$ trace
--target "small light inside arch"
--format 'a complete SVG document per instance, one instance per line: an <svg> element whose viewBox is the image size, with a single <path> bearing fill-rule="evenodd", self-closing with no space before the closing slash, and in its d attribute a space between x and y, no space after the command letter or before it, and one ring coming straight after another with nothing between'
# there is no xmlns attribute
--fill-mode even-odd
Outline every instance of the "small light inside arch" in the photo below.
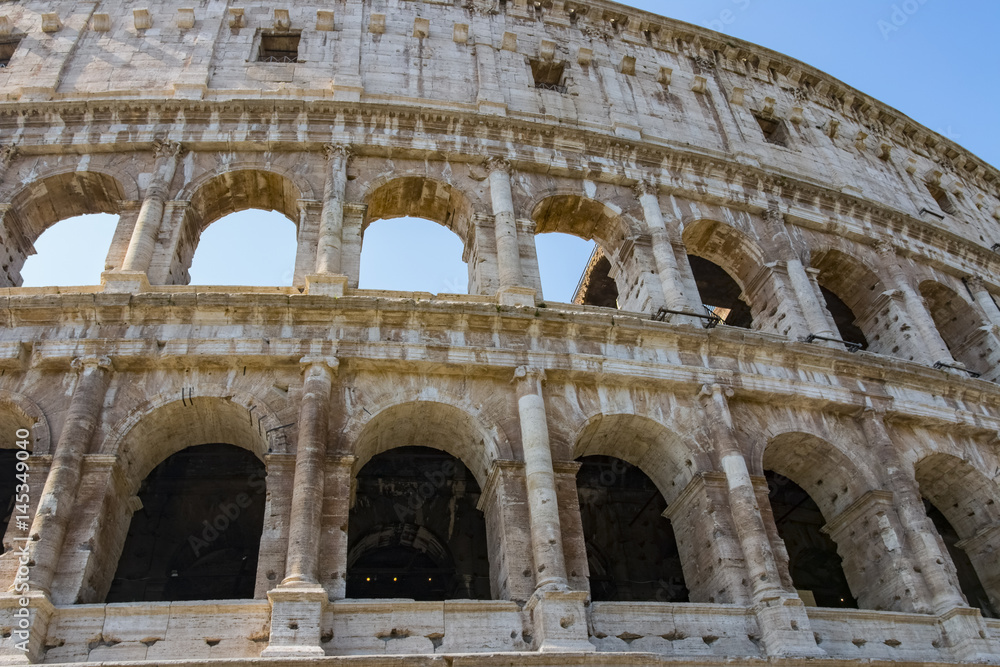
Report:
<svg viewBox="0 0 1000 667"><path fill-rule="evenodd" d="M368 576L366 579L367 582L370 582L371 580L370 576L369 578Z"/></svg>
<svg viewBox="0 0 1000 667"><path fill-rule="evenodd" d="M395 582L397 581L397 577L393 577L393 581Z"/></svg>

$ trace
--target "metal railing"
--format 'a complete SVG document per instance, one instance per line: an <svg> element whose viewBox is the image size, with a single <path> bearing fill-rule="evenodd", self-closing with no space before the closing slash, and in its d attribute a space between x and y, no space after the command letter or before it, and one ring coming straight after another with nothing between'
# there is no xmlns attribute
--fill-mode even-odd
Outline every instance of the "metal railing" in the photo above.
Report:
<svg viewBox="0 0 1000 667"><path fill-rule="evenodd" d="M294 63L298 62L297 57L289 55L265 56L261 55L258 59L258 62L277 63Z"/></svg>
<svg viewBox="0 0 1000 667"><path fill-rule="evenodd" d="M810 334L801 340L807 343L811 343L817 340L839 343L844 345L852 353L856 352L862 349L863 345L859 343L845 341L841 339L837 339L832 337L828 337L815 334Z"/></svg>
<svg viewBox="0 0 1000 667"><path fill-rule="evenodd" d="M667 314L672 314L693 317L704 320L703 327L707 329L712 329L724 322L722 318L715 314L703 314L669 309L664 307L660 307L657 312L652 315L651 320L656 321L665 322Z"/></svg>
<svg viewBox="0 0 1000 667"><path fill-rule="evenodd" d="M981 377L981 373L976 372L961 366L946 363L942 361L934 362L933 368L941 370L946 369L950 369L964 372L973 378L977 378Z"/></svg>

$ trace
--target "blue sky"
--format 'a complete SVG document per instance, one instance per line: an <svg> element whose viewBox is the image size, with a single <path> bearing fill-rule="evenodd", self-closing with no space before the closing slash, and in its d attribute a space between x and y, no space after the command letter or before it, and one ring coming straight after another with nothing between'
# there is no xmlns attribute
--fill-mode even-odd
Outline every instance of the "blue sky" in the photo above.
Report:
<svg viewBox="0 0 1000 667"><path fill-rule="evenodd" d="M799 59L890 105L933 130L957 142L993 165L1000 165L1000 80L995 33L1000 24L1000 1L916 0L794 0L639 0L625 4L729 34ZM458 237L433 223L401 219L374 223L366 233L360 287L465 293L467 274ZM294 253L294 224L276 213L248 212L220 220L204 233L191 270L193 284L290 285ZM103 219L68 220L43 234L35 244L39 254L29 259L23 271L26 286L97 284L115 219ZM563 235L541 235L537 240L545 298L558 301L569 300L592 245ZM94 253L79 253L80 247L93 247ZM80 255L92 256L89 265Z"/></svg>

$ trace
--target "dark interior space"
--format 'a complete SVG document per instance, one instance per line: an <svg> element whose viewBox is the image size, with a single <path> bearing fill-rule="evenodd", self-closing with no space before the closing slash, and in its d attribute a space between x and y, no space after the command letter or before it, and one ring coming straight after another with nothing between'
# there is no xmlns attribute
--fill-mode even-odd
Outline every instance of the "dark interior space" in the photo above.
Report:
<svg viewBox="0 0 1000 667"><path fill-rule="evenodd" d="M475 478L462 462L449 454L431 448L407 446L389 450L373 457L357 475L356 493L349 520L347 598L404 598L429 601L452 599L490 599L490 572L484 516L477 508L481 492Z"/></svg>
<svg viewBox="0 0 1000 667"><path fill-rule="evenodd" d="M827 307L833 318L842 341L860 344L862 349L867 349L868 345L867 340L859 327L855 323L856 318L852 310L833 292L821 286L820 290L825 300Z"/></svg>
<svg viewBox="0 0 1000 667"><path fill-rule="evenodd" d="M609 275L611 268L609 260L603 254L593 266L590 272L584 279L582 305L588 305L614 308L618 308L618 292L616 283Z"/></svg>
<svg viewBox="0 0 1000 667"><path fill-rule="evenodd" d="M690 254L688 258L702 302L710 313L718 315L726 325L744 328L752 328L751 307L739 298L742 290L736 281L723 269L711 261Z"/></svg>
<svg viewBox="0 0 1000 667"><path fill-rule="evenodd" d="M16 467L17 463L17 449L0 449L0 511L3 515L0 519L0 536L5 535L15 506L15 491L18 484ZM27 535L26 530L18 534Z"/></svg>
<svg viewBox="0 0 1000 667"><path fill-rule="evenodd" d="M588 456L580 459L582 466L577 474L577 487L590 575L591 596L594 601L643 601L688 602L688 593L683 576L680 559L671 523L661 515L666 508L666 503L656 486L640 469L620 459L604 456Z"/></svg>
<svg viewBox="0 0 1000 667"><path fill-rule="evenodd" d="M924 498L925 510L942 539L955 566L961 590L971 607L978 607L985 618L1000 618L1000 611L993 606L970 559L964 550L957 546L960 539L958 534L944 515L931 503Z"/></svg>
<svg viewBox="0 0 1000 667"><path fill-rule="evenodd" d="M138 493L142 506L133 515L121 557L106 602L253 599L260 539L262 533L266 491L264 464L251 452L229 444L210 444L190 447L172 455L155 468L143 482Z"/></svg>
<svg viewBox="0 0 1000 667"><path fill-rule="evenodd" d="M788 478L767 470L765 474L767 480L772 511L779 535L784 542L789 558L789 571L795 588L800 591L810 591L819 607L857 608L857 602L850 590L843 569L842 560L832 539L820 530L826 522L817 505L804 490Z"/></svg>

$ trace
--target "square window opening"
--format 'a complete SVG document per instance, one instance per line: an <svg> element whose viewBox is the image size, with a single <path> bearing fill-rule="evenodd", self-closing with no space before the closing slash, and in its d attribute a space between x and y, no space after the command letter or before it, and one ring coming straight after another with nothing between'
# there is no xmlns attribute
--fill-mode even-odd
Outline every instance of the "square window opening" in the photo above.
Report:
<svg viewBox="0 0 1000 667"><path fill-rule="evenodd" d="M257 58L257 62L290 63L298 62L298 53L300 38L300 32L261 32Z"/></svg>
<svg viewBox="0 0 1000 667"><path fill-rule="evenodd" d="M20 42L20 38L12 39L8 38L0 41L0 68L9 66L9 64Z"/></svg>
<svg viewBox="0 0 1000 667"><path fill-rule="evenodd" d="M762 131L765 141L779 146L787 147L789 142L788 134L784 124L780 119L770 119L755 115L755 118Z"/></svg>
<svg viewBox="0 0 1000 667"><path fill-rule="evenodd" d="M936 202L942 212L949 215L954 215L958 212L950 196L942 189L931 183L926 183L927 189Z"/></svg>
<svg viewBox="0 0 1000 667"><path fill-rule="evenodd" d="M539 89L550 90L562 93L566 93L566 87L563 82L565 63L561 62L532 59L530 64L535 87Z"/></svg>

